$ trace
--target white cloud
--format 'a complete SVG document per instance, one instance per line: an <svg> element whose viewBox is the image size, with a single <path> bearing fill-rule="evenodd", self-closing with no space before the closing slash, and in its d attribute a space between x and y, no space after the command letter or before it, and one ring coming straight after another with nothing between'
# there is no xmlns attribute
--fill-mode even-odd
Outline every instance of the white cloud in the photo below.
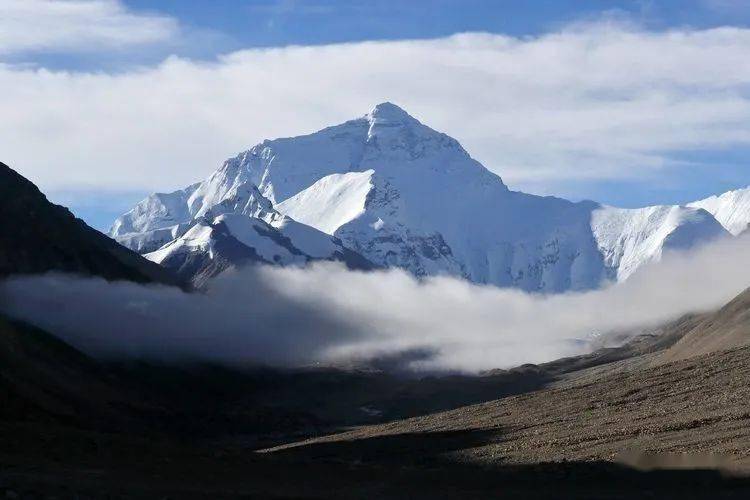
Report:
<svg viewBox="0 0 750 500"><path fill-rule="evenodd" d="M694 150L730 148L750 144L750 30L734 28L648 32L611 23L580 25L538 37L521 39L492 34L464 34L436 40L350 43L338 45L245 50L221 57L217 62L199 62L173 57L156 66L117 74L67 72L0 66L0 148L6 161L46 189L85 186L136 189L172 189L196 181L214 170L223 159L266 138L306 133L365 113L373 104L386 100L397 102L428 125L457 137L471 154L512 184L589 178L608 179L643 176L671 164L670 153Z"/></svg>
<svg viewBox="0 0 750 500"><path fill-rule="evenodd" d="M119 0L0 0L0 54L43 51L54 52L91 52L121 48L133 45L168 41L178 33L178 24L174 19L165 16L131 13Z"/></svg>

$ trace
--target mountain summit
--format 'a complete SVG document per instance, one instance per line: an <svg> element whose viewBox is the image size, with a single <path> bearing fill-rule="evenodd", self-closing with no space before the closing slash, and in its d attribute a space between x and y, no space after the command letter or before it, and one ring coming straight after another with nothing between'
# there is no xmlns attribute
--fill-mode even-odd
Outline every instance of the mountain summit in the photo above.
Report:
<svg viewBox="0 0 750 500"><path fill-rule="evenodd" d="M378 121L382 123L410 123L408 122L418 123L418 121L410 115L403 109L397 105L390 102L384 102L377 105L366 115L371 123Z"/></svg>
<svg viewBox="0 0 750 500"><path fill-rule="evenodd" d="M425 125L393 103L381 103L361 117L309 135L265 141L228 160L204 181L173 193L152 195L116 221L111 234L120 242L160 262L166 262L163 255L181 239L181 252L208 253L210 245L191 245L182 237L190 233L189 242L198 242L195 227L219 216L231 234L228 219L261 221L272 227L305 227L317 234L316 242L331 238L342 256L345 249L381 267L400 267L417 276L452 275L480 283L547 292L592 289L609 280L625 279L646 262L658 260L666 249L684 249L729 233L704 208L678 206L617 209L590 202L574 203L560 198L536 196L509 190L500 178L471 157L456 140ZM295 260L269 257L263 260L283 264ZM317 253L318 258L330 258L336 251ZM286 239L295 246L295 236L287 233Z"/></svg>
<svg viewBox="0 0 750 500"><path fill-rule="evenodd" d="M379 137L386 140L390 137L395 137L423 132L424 135L435 134L436 132L426 127L400 107L390 102L386 102L377 105L368 113L363 117L369 124L367 136L368 141L372 141Z"/></svg>

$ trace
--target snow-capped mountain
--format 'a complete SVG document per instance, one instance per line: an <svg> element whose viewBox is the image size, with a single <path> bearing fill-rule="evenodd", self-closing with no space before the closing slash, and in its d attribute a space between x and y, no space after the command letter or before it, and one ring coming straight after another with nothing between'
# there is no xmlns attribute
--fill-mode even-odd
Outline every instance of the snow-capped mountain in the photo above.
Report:
<svg viewBox="0 0 750 500"><path fill-rule="evenodd" d="M215 173L202 182L173 193L153 195L116 221L111 234L120 242L170 266L169 249L210 255L216 247L203 242L208 232L234 233L231 226L244 218L284 232L286 226L305 227L339 245L382 267L400 267L418 276L446 274L477 282L547 292L596 288L606 280L624 279L646 262L659 259L664 250L686 248L728 234L710 213L698 207L669 206L640 209L616 209L587 201L575 203L560 198L536 196L509 190L499 177L470 157L457 141L426 126L393 104L384 102L363 117L304 136L266 141L226 161ZM279 259L264 259L284 264L294 260L280 255ZM297 236L288 233L288 240L297 247Z"/></svg>

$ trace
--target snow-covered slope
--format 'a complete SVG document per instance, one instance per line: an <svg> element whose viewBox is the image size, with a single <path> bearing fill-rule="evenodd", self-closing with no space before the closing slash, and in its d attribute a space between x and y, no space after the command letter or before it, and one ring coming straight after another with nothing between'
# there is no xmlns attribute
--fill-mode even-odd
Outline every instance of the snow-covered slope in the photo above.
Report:
<svg viewBox="0 0 750 500"><path fill-rule="evenodd" d="M617 281L625 280L643 264L659 260L664 251L688 249L697 242L708 242L728 234L721 225L707 212L701 209L676 206L656 206L639 209L623 209L603 206L592 212L591 227L607 268L615 272Z"/></svg>
<svg viewBox="0 0 750 500"><path fill-rule="evenodd" d="M156 193L141 201L131 210L116 220L109 234L123 245L141 253L148 253L181 236L192 227L194 221L203 218L209 219L225 213L239 214L260 219L269 223L279 220L284 217L274 209L272 203L261 195L256 186L251 182L234 178L234 183L226 184L232 173L230 164L215 172L205 181L173 193Z"/></svg>
<svg viewBox="0 0 750 500"><path fill-rule="evenodd" d="M329 234L334 234L338 228L362 215L366 209L367 198L373 187L372 181L373 169L362 172L352 172L341 174L331 174L317 181L306 189L287 199L276 207L279 211L302 223L309 225Z"/></svg>
<svg viewBox="0 0 750 500"><path fill-rule="evenodd" d="M188 219L187 201L200 184L195 184L184 189L170 193L155 193L138 203L135 207L115 221L111 230L111 235L118 235L130 233L139 233L175 225Z"/></svg>
<svg viewBox="0 0 750 500"><path fill-rule="evenodd" d="M297 222L275 210L270 201L263 197L252 182L233 177L235 182L227 183L233 164L229 162L205 181L175 193L151 195L115 221L110 234L120 243L145 255L148 259L175 270L182 277L201 283L228 268L251 263L263 263L281 265L300 265L315 260L337 260L354 269L372 269L373 264L345 247L339 239L306 225Z"/></svg>
<svg viewBox="0 0 750 500"><path fill-rule="evenodd" d="M328 234L377 265L403 268L418 276L449 274L476 282L547 292L596 288L605 280L627 277L642 264L659 258L665 247L686 248L725 233L708 212L686 207L657 207L636 210L614 209L591 202L576 203L553 197L541 197L508 190L502 180L469 156L456 140L427 127L393 104L384 102L362 117L306 136L266 141L228 160L205 181L169 195L155 195L116 221L112 236L143 251L155 250L167 237L180 238L201 217L211 221L222 214L237 214L257 219L286 232L293 243L305 229ZM292 225L284 219L281 213L297 222Z"/></svg>
<svg viewBox="0 0 750 500"><path fill-rule="evenodd" d="M747 230L750 225L750 187L743 189L727 192L718 196L714 196L698 201L689 204L688 206L704 209L710 213L732 234L737 235Z"/></svg>

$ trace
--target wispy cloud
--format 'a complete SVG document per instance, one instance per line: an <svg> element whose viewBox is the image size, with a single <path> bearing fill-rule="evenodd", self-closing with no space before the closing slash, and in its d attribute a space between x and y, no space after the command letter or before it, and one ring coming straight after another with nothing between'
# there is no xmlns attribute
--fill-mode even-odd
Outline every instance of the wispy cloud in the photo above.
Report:
<svg viewBox="0 0 750 500"><path fill-rule="evenodd" d="M269 0L264 2L252 3L246 7L248 11L266 14L277 15L325 15L335 13L338 6L329 2L309 1L301 2L297 0ZM349 4L340 7L348 8Z"/></svg>
<svg viewBox="0 0 750 500"><path fill-rule="evenodd" d="M171 189L191 183L210 173L225 158L264 139L306 133L365 113L373 104L386 100L397 102L426 123L459 139L473 155L512 184L536 182L550 186L561 180L639 178L657 173L666 166L689 169L691 164L672 160L675 153L750 145L750 30L737 28L651 32L609 21L575 26L531 39L473 33L432 40L351 43L339 45L243 50L209 63L173 57L156 66L115 74L54 71L0 66L0 106L5 114L0 127L0 146L5 160L47 189L91 184L128 189Z"/></svg>
<svg viewBox="0 0 750 500"><path fill-rule="evenodd" d="M21 52L96 52L167 41L179 35L179 26L175 19L161 15L131 12L118 0L0 0L0 54L11 54Z"/></svg>

